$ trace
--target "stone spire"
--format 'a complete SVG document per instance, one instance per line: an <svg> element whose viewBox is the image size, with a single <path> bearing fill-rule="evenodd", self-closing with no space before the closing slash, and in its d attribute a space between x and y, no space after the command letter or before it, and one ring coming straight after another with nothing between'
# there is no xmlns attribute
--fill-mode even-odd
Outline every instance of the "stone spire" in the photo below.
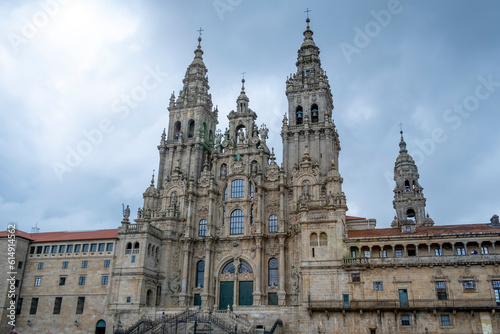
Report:
<svg viewBox="0 0 500 334"><path fill-rule="evenodd" d="M397 228L404 226L410 226L407 232L414 231L414 226L430 226L435 225L433 221L425 211L426 200L423 194L423 189L419 183L419 176L418 169L413 159L407 150L403 135L403 131L400 130L401 138L399 145L400 151L395 163L394 174L394 178L396 185L394 192L395 195L393 205L396 212L396 216L391 226Z"/></svg>

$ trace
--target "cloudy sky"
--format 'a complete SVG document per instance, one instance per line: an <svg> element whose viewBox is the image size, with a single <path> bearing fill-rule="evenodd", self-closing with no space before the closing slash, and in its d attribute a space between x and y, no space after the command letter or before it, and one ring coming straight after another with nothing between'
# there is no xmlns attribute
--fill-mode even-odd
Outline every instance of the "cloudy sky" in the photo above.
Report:
<svg viewBox="0 0 500 334"><path fill-rule="evenodd" d="M349 207L348 214L376 219L379 227L389 227L394 214L392 170L398 153L399 123L403 123L408 149L417 161L429 213L437 224L485 223L495 214L500 214L500 136L498 131L500 98L500 4L496 1L272 1L236 0L142 1L41 0L37 1L2 1L0 5L0 216L3 224L16 221L21 229L29 232L36 222L41 231L117 228L121 219L121 203L130 204L133 214L142 203L142 193L149 184L153 170L158 168L158 145L162 129L168 125L167 107L170 94L181 89L185 70L192 60L200 26L204 28L202 45L214 105L218 105L221 129L227 125L226 115L233 109L240 89L241 72L246 71L246 86L251 108L259 115L258 124L266 123L270 130L270 141L281 162L281 120L286 110L285 79L293 71L305 24L305 9L309 7L315 42L321 49L322 66L327 71L334 96L334 118L341 140L340 170Z"/></svg>

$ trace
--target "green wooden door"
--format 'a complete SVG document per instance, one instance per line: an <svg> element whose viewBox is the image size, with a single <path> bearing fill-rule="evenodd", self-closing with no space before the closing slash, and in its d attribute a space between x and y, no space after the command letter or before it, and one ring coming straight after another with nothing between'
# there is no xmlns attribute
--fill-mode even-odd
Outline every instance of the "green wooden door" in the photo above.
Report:
<svg viewBox="0 0 500 334"><path fill-rule="evenodd" d="M253 281L240 281L239 284L239 305L245 305L249 306L253 305Z"/></svg>
<svg viewBox="0 0 500 334"><path fill-rule="evenodd" d="M201 306L202 304L201 295L199 294L194 294L194 306Z"/></svg>
<svg viewBox="0 0 500 334"><path fill-rule="evenodd" d="M349 294L343 294L343 308L349 308L350 306L350 298Z"/></svg>
<svg viewBox="0 0 500 334"><path fill-rule="evenodd" d="M228 306L229 306L232 311L232 307L234 300L234 283L235 282L231 281L229 282L220 282L220 294L219 309L222 310L227 310Z"/></svg>

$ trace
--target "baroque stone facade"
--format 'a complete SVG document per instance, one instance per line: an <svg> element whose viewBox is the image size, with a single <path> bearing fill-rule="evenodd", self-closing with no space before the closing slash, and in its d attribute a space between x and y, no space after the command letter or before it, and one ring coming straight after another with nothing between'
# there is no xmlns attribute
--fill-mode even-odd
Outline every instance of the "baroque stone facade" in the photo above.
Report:
<svg viewBox="0 0 500 334"><path fill-rule="evenodd" d="M219 111L213 108L200 39L194 59L187 69L181 91L170 98L168 131L163 132L158 148L160 157L157 182L154 177L143 195L144 204L132 223L126 209L120 228L83 237L71 235L57 241L48 235L18 235L26 258L17 295L18 304L17 327L24 332L51 333L55 327L57 333L103 333L102 324L107 326L106 331L130 328L144 316L164 328L173 325L165 320L193 309L192 318L215 315L239 326L241 332L263 332L276 324L284 333L492 333L500 329L500 322L495 313L500 303L500 225L495 215L490 224L436 226L425 210L425 200L416 165L407 151L402 131L399 154L394 169L394 207L396 215L390 229L375 229L375 220L346 216L347 206L339 168L340 140L333 121L333 97L308 20L297 58L297 71L286 80L287 112L282 122L283 164L277 165L273 149L267 146L268 128L257 124L257 113L250 109L243 79L235 110L228 113L229 127L224 131L216 130ZM105 251L75 252L76 244L105 245ZM70 291L56 284L65 276L73 284ZM73 247L56 256L51 255L52 246ZM44 307L32 313L34 297ZM71 274L64 274L64 260L71 263ZM93 284L79 285L82 276ZM79 267L81 261L88 261L89 269ZM45 256L47 267L40 269L39 264ZM82 297L85 303L85 310L78 309ZM55 313L57 302L62 314ZM9 327L2 317L3 329ZM214 330L220 327L208 321Z"/></svg>

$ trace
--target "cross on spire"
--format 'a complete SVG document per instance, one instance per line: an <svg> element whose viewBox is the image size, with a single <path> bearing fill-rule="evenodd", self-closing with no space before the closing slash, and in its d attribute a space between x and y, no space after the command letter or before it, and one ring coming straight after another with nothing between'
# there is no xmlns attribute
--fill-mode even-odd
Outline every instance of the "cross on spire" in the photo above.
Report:
<svg viewBox="0 0 500 334"><path fill-rule="evenodd" d="M199 33L199 37L201 38L202 34L202 32L205 30L200 27L200 29L196 31L200 32Z"/></svg>
<svg viewBox="0 0 500 334"><path fill-rule="evenodd" d="M400 129L401 134L403 131L403 123L399 123Z"/></svg>
<svg viewBox="0 0 500 334"><path fill-rule="evenodd" d="M309 21L309 12L310 12L312 11L308 8L307 7L306 11L303 12L306 12L307 17L306 17Z"/></svg>
<svg viewBox="0 0 500 334"><path fill-rule="evenodd" d="M241 75L242 73L242 80L245 80L244 75L245 77L246 72L242 72Z"/></svg>

